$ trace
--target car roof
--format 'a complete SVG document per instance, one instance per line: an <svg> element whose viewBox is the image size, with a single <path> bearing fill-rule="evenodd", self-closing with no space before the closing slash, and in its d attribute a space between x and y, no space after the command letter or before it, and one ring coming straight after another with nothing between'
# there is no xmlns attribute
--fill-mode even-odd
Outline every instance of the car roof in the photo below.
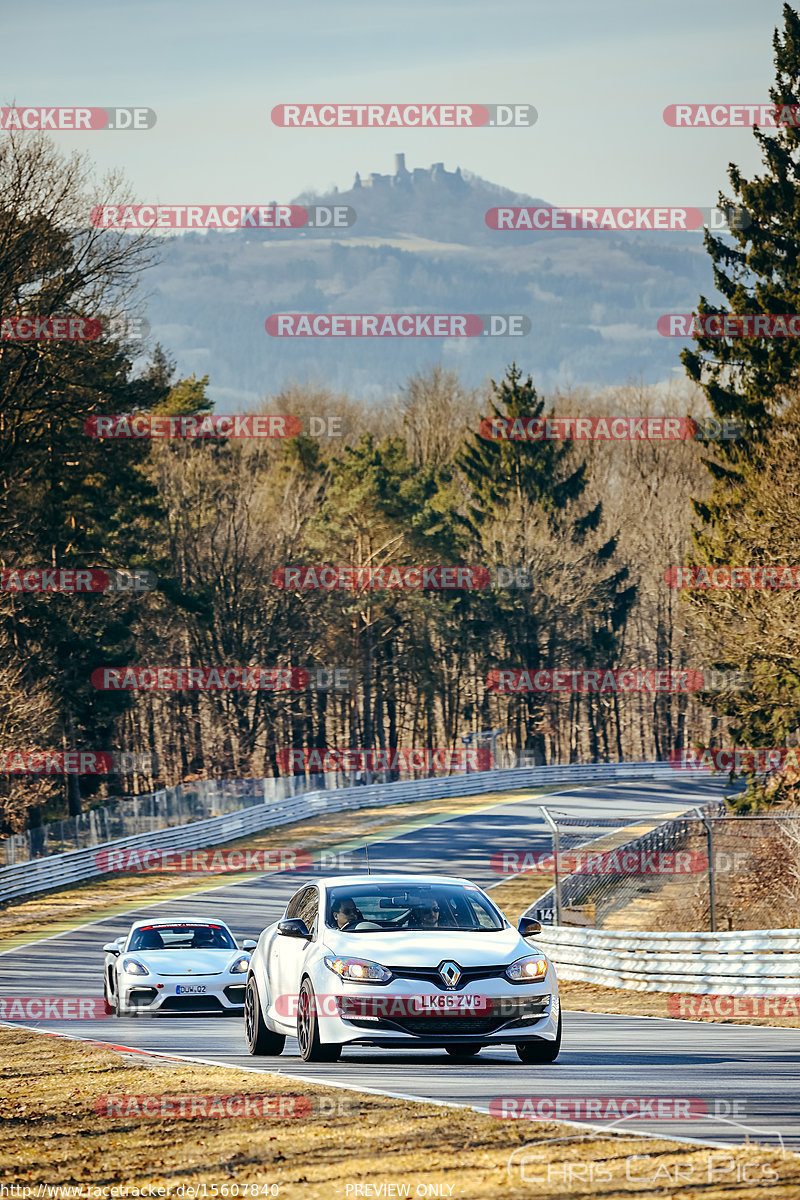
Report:
<svg viewBox="0 0 800 1200"><path fill-rule="evenodd" d="M230 932L227 923L217 918L194 918L186 915L175 918L152 918L139 920L131 925L130 932L145 927L155 927L189 925L193 926L214 925L224 928Z"/></svg>
<svg viewBox="0 0 800 1200"><path fill-rule="evenodd" d="M412 884L422 886L434 884L443 885L460 885L477 886L470 880L464 878L442 875L418 875L410 873L365 873L324 877L316 881L320 887L327 889L334 887L353 887L371 884L383 884L402 883L406 885Z"/></svg>

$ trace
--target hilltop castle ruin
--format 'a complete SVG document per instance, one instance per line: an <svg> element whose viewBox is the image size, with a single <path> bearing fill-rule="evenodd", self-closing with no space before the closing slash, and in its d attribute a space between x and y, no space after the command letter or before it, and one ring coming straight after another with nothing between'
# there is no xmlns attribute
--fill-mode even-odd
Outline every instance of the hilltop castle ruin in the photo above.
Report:
<svg viewBox="0 0 800 1200"><path fill-rule="evenodd" d="M415 168L410 172L405 165L405 154L399 153L394 155L395 163L395 174L372 173L362 180L360 174L356 172L353 189L368 188L412 187L427 183L452 187L465 186L459 167L453 172L447 172L441 162L432 164L429 168Z"/></svg>

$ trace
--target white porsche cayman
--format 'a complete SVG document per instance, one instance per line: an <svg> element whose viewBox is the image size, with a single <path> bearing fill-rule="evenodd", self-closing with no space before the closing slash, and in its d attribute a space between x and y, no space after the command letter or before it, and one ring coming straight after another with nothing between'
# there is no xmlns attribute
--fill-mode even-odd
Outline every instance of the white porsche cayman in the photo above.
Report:
<svg viewBox="0 0 800 1200"><path fill-rule="evenodd" d="M220 921L150 919L134 923L127 935L105 945L104 992L106 1001L117 1016L161 1012L241 1013L245 994L245 981L255 940L245 940L239 948L228 926Z"/></svg>
<svg viewBox="0 0 800 1200"><path fill-rule="evenodd" d="M245 1032L251 1055L281 1054L287 1035L296 1036L305 1061L337 1061L344 1044L386 1047L444 1047L452 1056L472 1056L488 1045L513 1044L523 1063L551 1063L557 1058L561 1039L561 1016L555 968L528 939L542 930L538 922L523 917L516 931L484 892L468 880L437 876L370 875L332 876L302 887L290 900L283 918L263 931L249 965L245 1003Z"/></svg>

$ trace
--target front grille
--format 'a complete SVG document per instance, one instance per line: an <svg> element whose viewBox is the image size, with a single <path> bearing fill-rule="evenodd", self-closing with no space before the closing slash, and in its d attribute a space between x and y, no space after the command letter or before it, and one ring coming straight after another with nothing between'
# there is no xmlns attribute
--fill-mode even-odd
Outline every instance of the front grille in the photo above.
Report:
<svg viewBox="0 0 800 1200"><path fill-rule="evenodd" d="M246 990L245 984L236 985L230 985L224 988L224 993L227 999L233 1004L244 1005Z"/></svg>
<svg viewBox="0 0 800 1200"><path fill-rule="evenodd" d="M423 981L434 985L444 991L461 991L470 984L480 980L493 979L504 979L506 967L501 965L481 968L475 967L461 968L462 974L456 986L451 989L446 987L439 973L437 968L413 968L401 966L390 966L386 967L398 978Z"/></svg>
<svg viewBox="0 0 800 1200"><path fill-rule="evenodd" d="M506 1023L501 1019L489 1018L453 1018L446 1021L434 1018L408 1018L401 1023L385 1019L371 1020L362 1020L355 1018L348 1018L348 1023L356 1027L371 1030L389 1030L421 1036L440 1036L445 1039L450 1035L482 1035L491 1033Z"/></svg>
<svg viewBox="0 0 800 1200"><path fill-rule="evenodd" d="M190 995L185 996L178 995L166 997L159 1011L186 1011L221 1012L225 1009L218 998L214 996Z"/></svg>

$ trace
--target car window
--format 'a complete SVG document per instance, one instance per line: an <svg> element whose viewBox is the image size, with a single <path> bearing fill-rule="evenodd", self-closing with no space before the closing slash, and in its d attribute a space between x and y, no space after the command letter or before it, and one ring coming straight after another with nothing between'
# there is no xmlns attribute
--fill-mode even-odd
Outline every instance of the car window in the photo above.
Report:
<svg viewBox="0 0 800 1200"><path fill-rule="evenodd" d="M442 931L498 931L504 927L504 919L488 898L475 885L443 884L428 884L414 880L399 883L371 884L332 888L328 895L326 923L329 927L338 928L333 912L340 900L351 900L362 915L363 921L374 933L376 925L387 932L420 929ZM359 933L358 926L346 931Z"/></svg>
<svg viewBox="0 0 800 1200"><path fill-rule="evenodd" d="M291 900L287 908L286 915L287 919L297 918L303 920L307 928L313 932L318 910L319 902L316 887L311 886L300 890Z"/></svg>
<svg viewBox="0 0 800 1200"><path fill-rule="evenodd" d="M130 951L143 951L185 949L236 949L236 943L226 929L214 923L176 923L172 924L155 924L141 927L132 934L129 946Z"/></svg>

